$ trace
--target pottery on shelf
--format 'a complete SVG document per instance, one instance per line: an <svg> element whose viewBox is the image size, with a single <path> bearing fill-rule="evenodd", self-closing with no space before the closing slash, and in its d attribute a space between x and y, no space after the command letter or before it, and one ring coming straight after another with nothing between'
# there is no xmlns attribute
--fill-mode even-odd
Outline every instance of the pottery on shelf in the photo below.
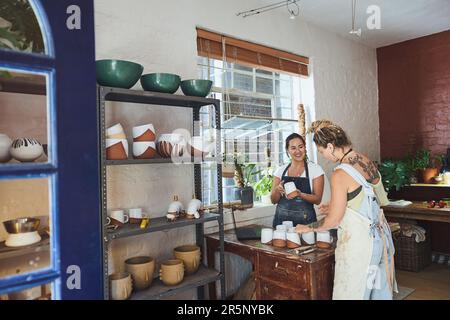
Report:
<svg viewBox="0 0 450 320"><path fill-rule="evenodd" d="M38 232L38 229L40 225L40 219L33 217L24 217L2 222L8 234L8 236L4 244L9 247L18 247L30 245L39 242L41 238Z"/></svg>
<svg viewBox="0 0 450 320"><path fill-rule="evenodd" d="M156 153L156 145L154 141L140 141L138 142L133 142L133 157L137 159L150 159L155 157Z"/></svg>
<svg viewBox="0 0 450 320"><path fill-rule="evenodd" d="M107 160L124 160L128 159L128 143L126 139L106 139L106 156Z"/></svg>
<svg viewBox="0 0 450 320"><path fill-rule="evenodd" d="M132 128L133 140L134 142L151 141L155 141L155 129L153 125L154 124L146 124L144 125L136 126Z"/></svg>
<svg viewBox="0 0 450 320"><path fill-rule="evenodd" d="M203 137L199 136L192 136L188 144L188 149L191 155L191 156L198 157L203 157L209 154L212 150L212 145L203 141Z"/></svg>
<svg viewBox="0 0 450 320"><path fill-rule="evenodd" d="M11 160L10 148L12 143L12 140L5 134L0 134L0 163L9 162L7 161Z"/></svg>
<svg viewBox="0 0 450 320"><path fill-rule="evenodd" d="M131 295L133 287L131 275L129 272L123 272L119 273L114 273L109 276L110 286L110 296L112 300L124 300L128 299Z"/></svg>
<svg viewBox="0 0 450 320"><path fill-rule="evenodd" d="M151 284L153 280L153 276L155 269L155 260L148 256L139 256L137 257L130 258L125 261L125 267L126 271L130 273L133 281L134 287L138 290L143 290L148 288Z"/></svg>
<svg viewBox="0 0 450 320"><path fill-rule="evenodd" d="M183 261L184 266L186 274L191 274L195 273L198 269L200 265L201 258L201 254L200 247L196 245L185 245L174 248L174 256L175 258Z"/></svg>
<svg viewBox="0 0 450 320"><path fill-rule="evenodd" d="M180 76L175 74L167 73L152 73L148 74L141 75L140 81L142 86L144 90L149 91L168 93L173 94L178 90L181 80Z"/></svg>
<svg viewBox="0 0 450 320"><path fill-rule="evenodd" d="M202 202L194 197L191 199L188 205L187 213L187 217L190 218L199 218L199 211L201 211L203 206Z"/></svg>
<svg viewBox="0 0 450 320"><path fill-rule="evenodd" d="M183 156L186 144L182 135L178 134L163 134L158 138L156 146L157 150L161 157L166 158L170 158L172 155L180 157Z"/></svg>
<svg viewBox="0 0 450 320"><path fill-rule="evenodd" d="M160 272L160 279L165 285L170 286L176 285L182 282L184 278L184 265L182 260L176 259L171 259L161 263Z"/></svg>
<svg viewBox="0 0 450 320"><path fill-rule="evenodd" d="M212 81L208 80L200 79L191 79L189 80L185 80L181 81L180 85L183 92L186 96L192 96L205 97L210 93L212 85Z"/></svg>
<svg viewBox="0 0 450 320"><path fill-rule="evenodd" d="M143 66L137 63L129 61L124 60L110 59L105 59L101 60L96 60L96 73L97 81L100 85L104 86L117 87L122 88L129 89L134 86L141 76L144 68Z"/></svg>
<svg viewBox="0 0 450 320"><path fill-rule="evenodd" d="M167 213L172 214L178 215L184 208L182 204L178 199L178 197L179 196L175 195L172 202L169 205Z"/></svg>
<svg viewBox="0 0 450 320"><path fill-rule="evenodd" d="M106 138L111 139L126 139L126 136L123 128L121 124L119 123L118 123L106 129Z"/></svg>
<svg viewBox="0 0 450 320"><path fill-rule="evenodd" d="M13 158L19 161L24 162L32 162L39 158L43 153L43 148L40 142L33 138L20 138L14 140L11 145L10 149L10 153Z"/></svg>

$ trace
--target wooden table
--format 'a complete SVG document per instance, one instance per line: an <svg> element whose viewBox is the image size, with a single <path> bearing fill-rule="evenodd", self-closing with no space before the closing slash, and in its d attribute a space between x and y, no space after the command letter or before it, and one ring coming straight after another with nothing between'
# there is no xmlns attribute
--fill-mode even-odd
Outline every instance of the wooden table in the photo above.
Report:
<svg viewBox="0 0 450 320"><path fill-rule="evenodd" d="M414 202L410 205L405 207L398 207L389 205L383 207L384 212L386 217L406 219L420 220L429 221L450 223L450 208L427 208L427 204L422 202Z"/></svg>
<svg viewBox="0 0 450 320"><path fill-rule="evenodd" d="M334 275L334 247L330 249L318 249L314 252L300 256L289 252L287 248L277 248L263 244L258 240L248 240L241 242L237 240L234 230L225 231L225 239L224 243L225 251L236 254L252 262L256 277L256 299L261 300L283 299L288 300L331 299ZM215 263L215 253L219 247L219 233L206 235L207 255L208 266L212 267ZM209 287L210 299L216 299L216 288L214 282Z"/></svg>

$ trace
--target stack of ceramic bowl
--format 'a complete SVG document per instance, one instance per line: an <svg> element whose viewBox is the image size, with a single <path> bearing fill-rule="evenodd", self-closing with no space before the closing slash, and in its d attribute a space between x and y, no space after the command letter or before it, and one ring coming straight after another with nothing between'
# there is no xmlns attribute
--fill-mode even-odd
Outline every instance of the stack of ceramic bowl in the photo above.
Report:
<svg viewBox="0 0 450 320"><path fill-rule="evenodd" d="M137 159L150 159L154 157L156 153L155 134L155 130L153 124L147 124L139 126L133 127L133 157Z"/></svg>
<svg viewBox="0 0 450 320"><path fill-rule="evenodd" d="M106 130L106 156L107 160L124 160L128 159L128 143L122 126L120 123L111 127Z"/></svg>

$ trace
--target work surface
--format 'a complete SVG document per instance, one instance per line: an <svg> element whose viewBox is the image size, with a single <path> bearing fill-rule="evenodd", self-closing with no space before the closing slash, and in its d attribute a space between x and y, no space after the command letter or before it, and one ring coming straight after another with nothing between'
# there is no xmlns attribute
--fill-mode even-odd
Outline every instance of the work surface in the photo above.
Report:
<svg viewBox="0 0 450 320"><path fill-rule="evenodd" d="M421 220L430 221L443 222L450 223L450 208L427 208L427 203L421 202L413 202L413 204L403 207L398 207L389 205L383 207L384 212L386 217Z"/></svg>

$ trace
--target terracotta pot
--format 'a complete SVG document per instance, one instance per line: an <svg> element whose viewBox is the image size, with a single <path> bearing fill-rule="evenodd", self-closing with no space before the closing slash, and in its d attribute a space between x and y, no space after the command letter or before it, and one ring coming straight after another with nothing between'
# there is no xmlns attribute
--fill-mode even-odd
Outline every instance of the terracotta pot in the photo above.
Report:
<svg viewBox="0 0 450 320"><path fill-rule="evenodd" d="M201 258L201 254L200 247L193 245L183 245L185 246L180 246L174 249L174 254L175 258L182 260L185 268L186 274L191 274L195 273L198 269L200 265Z"/></svg>
<svg viewBox="0 0 450 320"><path fill-rule="evenodd" d="M161 263L160 274L160 280L166 285L171 286L176 285L182 282L184 278L184 265L182 260L176 259L171 259Z"/></svg>
<svg viewBox="0 0 450 320"><path fill-rule="evenodd" d="M132 281L130 273L126 272L116 273L109 276L110 284L110 296L112 300L124 300L128 299L131 295L132 291Z"/></svg>
<svg viewBox="0 0 450 320"><path fill-rule="evenodd" d="M151 141L155 141L155 130L153 125L151 124L147 124L145 125L137 126L132 128L133 136L133 141L136 142Z"/></svg>
<svg viewBox="0 0 450 320"><path fill-rule="evenodd" d="M138 290L143 290L148 288L151 284L153 280L153 276L155 269L155 261L152 257L145 256L136 257L130 258L125 261L125 265L126 271L130 273L132 277L134 286Z"/></svg>
<svg viewBox="0 0 450 320"><path fill-rule="evenodd" d="M106 156L107 160L124 160L128 159L128 143L126 139L106 139Z"/></svg>
<svg viewBox="0 0 450 320"><path fill-rule="evenodd" d="M428 168L421 170L421 171L423 183L429 184L433 183L433 178L439 174L439 172L438 168Z"/></svg>

